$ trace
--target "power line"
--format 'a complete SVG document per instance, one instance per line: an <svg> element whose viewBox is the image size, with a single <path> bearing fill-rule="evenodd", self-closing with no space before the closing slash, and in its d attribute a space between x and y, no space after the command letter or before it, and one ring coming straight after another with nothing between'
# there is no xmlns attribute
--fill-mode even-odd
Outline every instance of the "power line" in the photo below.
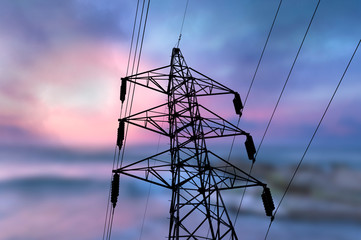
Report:
<svg viewBox="0 0 361 240"><path fill-rule="evenodd" d="M316 13L321 0L319 0L314 11L303 38L300 46L298 50L295 58L292 64L291 68L289 72L278 99L276 104L273 110L272 114L268 123L265 131L262 138L257 150L256 155L257 156L261 147L268 130L278 106L281 99L284 91L289 80L289 79L294 67L305 40L308 33L311 25L313 21L314 17Z"/></svg>
<svg viewBox="0 0 361 240"><path fill-rule="evenodd" d="M148 16L150 4L150 0L148 0L147 8L144 22L143 27L141 40L140 47L138 54L138 58L136 70L135 74L138 74L140 62L143 46L144 39L148 18ZM124 156L127 140L128 132L129 128L129 124L127 124L124 141L124 143L121 156L121 165L123 162ZM132 110L135 92L135 87L136 85L134 84L130 103L129 112L128 114L130 115ZM145 0L143 2L142 13L140 22L139 27L137 41L137 46L141 27L142 23L143 13L145 2ZM133 76L133 70L135 65L136 57L136 52L135 52L133 65L132 74ZM146 207L143 219L143 223L144 223L144 219L146 211ZM143 231L143 224L142 227L141 232ZM149 195L150 193L150 188L148 193ZM129 100L128 102L127 100L127 106L128 104ZM119 167L119 165L116 166ZM119 155L118 158L119 160ZM140 237L141 239L141 234Z"/></svg>
<svg viewBox="0 0 361 240"><path fill-rule="evenodd" d="M244 102L244 108L245 106L255 79L261 62L263 58L264 53L267 46L277 18L282 2L282 0L280 0L273 20L270 29L260 57L254 73ZM236 215L234 224L236 224L238 216L239 216L240 209L242 205L245 194L247 188L244 188L239 206L238 207ZM229 161L234 144L235 140L234 136L232 142L230 152L228 157L228 161ZM248 174L251 175L255 161L254 159L253 161ZM241 116L239 116L237 124L237 128L239 125ZM247 179L246 185L248 184L248 180Z"/></svg>
<svg viewBox="0 0 361 240"><path fill-rule="evenodd" d="M270 29L265 43L260 57L256 68L250 85L244 102L244 106L243 110L245 108L247 100L253 84L259 68L261 62L263 58L264 53L266 48L271 34L276 20L279 12L280 7L282 3L282 0L280 0L279 4ZM230 152L228 157L228 161L229 159L234 145L235 137L234 137L232 141ZM241 116L238 119L237 126L238 128L240 120Z"/></svg>
<svg viewBox="0 0 361 240"><path fill-rule="evenodd" d="M183 28L186 14L188 7L189 0L187 0L185 9L182 22L179 36L178 41L176 46L177 46L178 49L179 45L182 35Z"/></svg>
<svg viewBox="0 0 361 240"><path fill-rule="evenodd" d="M135 75L136 74L138 74L140 61L142 49L143 47L143 42L146 28L146 24L148 19L149 8L150 4L150 0L148 0L147 10L146 13L146 17L144 23L142 36L140 48L138 56L138 61L136 71ZM127 138L129 128L129 124L127 124L125 135L124 144L122 151L121 159L121 163L123 162L125 149L126 148ZM135 92L135 88L136 84L134 84L131 98L129 111L128 115L131 115L133 104ZM127 104L128 106L129 99L128 97ZM143 7L144 7L145 0L143 2ZM143 9L142 10L142 15L143 13ZM133 73L132 74L133 76ZM136 80L135 81L136 83ZM129 95L128 96L129 98Z"/></svg>
<svg viewBox="0 0 361 240"><path fill-rule="evenodd" d="M139 20L139 25L137 33L137 37L135 49L134 51L134 55L132 63L132 68L130 76L134 74L134 69L136 65L137 59L136 61L138 51L139 39L141 34L141 30L143 19L144 8L145 4L145 0L143 0L142 8L141 13L140 22ZM129 100L130 94L127 95L127 96L125 112L124 111L124 115L127 115L128 111L129 104ZM132 88L132 84L129 84L128 91L129 92L130 92Z"/></svg>
<svg viewBox="0 0 361 240"><path fill-rule="evenodd" d="M337 92L352 61L356 53L361 42L361 40L360 40L357 45L343 73L341 78L338 83L331 97L317 126L305 150L293 174L279 203L274 213L274 217L275 216L289 189L303 161L305 156L307 153L309 148L312 143L315 136L327 112ZM266 240L273 221L271 221L268 228L265 238Z"/></svg>
<svg viewBox="0 0 361 240"><path fill-rule="evenodd" d="M262 138L260 143L256 152L256 156L257 156L264 140L266 134L268 130L273 118L279 103L287 84L294 67L297 60L300 52L302 48L303 44L311 26L315 15L318 9L320 2L320 0L318 0L318 2L316 6L312 16L309 23L306 31L302 40L299 48L297 52L296 56L294 60L283 87L276 104L273 110L272 114L268 123L265 131ZM271 219L265 238L266 239L271 226L274 219L275 213Z"/></svg>
<svg viewBox="0 0 361 240"><path fill-rule="evenodd" d="M134 69L136 61L136 60L138 49L139 38L141 34L141 29L143 20L145 1L147 0L143 0L142 8L141 12L141 16L139 24L139 26L137 34L136 48L135 50L133 62L131 74L132 76L134 73Z"/></svg>
<svg viewBox="0 0 361 240"><path fill-rule="evenodd" d="M129 66L130 62L132 49L134 40L134 35L135 31L136 23L138 12L139 4L139 0L137 2L135 17L134 20L133 28L132 33L132 35L130 49L128 57L128 60L126 72L126 77L128 74Z"/></svg>
<svg viewBox="0 0 361 240"><path fill-rule="evenodd" d="M148 0L147 11L146 10L146 15L143 27L142 36L140 47L138 58L137 69L136 68L136 73L137 75L139 71L139 67L141 56L141 54L142 52L144 39L146 28L148 17L149 10L150 4L150 0ZM134 97L134 92L133 95L132 97ZM131 112L131 110L130 110L129 115ZM133 100L132 98L132 102L133 104ZM129 108L132 109L132 105L131 108Z"/></svg>
<svg viewBox="0 0 361 240"><path fill-rule="evenodd" d="M145 0L143 0L143 4L141 14L137 36L137 38L132 66L132 74L133 74L136 61L137 53L138 53L138 58L137 69L136 71L138 72L139 65L141 54L143 44L144 36L146 25L148 15L150 0L148 0L147 12L146 15L143 27L143 32L141 33L141 28L143 20L144 13ZM113 222L114 214L114 205L112 210L109 206L110 204L111 189L109 193L107 206L105 224L104 227L103 238L110 239ZM139 0L138 0L136 10L134 21L130 48L129 53L127 66L126 75L128 75L131 58L134 40L134 35L137 22L139 6ZM117 155L116 149L115 151L113 163L113 171L115 168L115 159L117 158L116 168L120 167L119 166L120 154L120 148ZM139 39L140 35L142 35L140 50L138 52ZM123 103L122 101L120 112L120 118L123 110ZM125 114L128 110L128 106L129 94L126 107ZM121 161L123 161L124 153L124 147L122 156ZM134 93L135 86L133 88L133 97ZM131 89L131 84L129 87L129 92ZM131 113L131 105L129 111ZM126 139L127 134L124 138ZM128 125L127 128L128 130Z"/></svg>
<svg viewBox="0 0 361 240"><path fill-rule="evenodd" d="M319 0L314 11L309 24L301 42L301 44L298 50L295 58L292 64L291 68L289 72L278 99L266 128L256 152L255 157L257 156L261 147L268 130L273 118L276 111L285 89L292 72L301 50L304 42L307 36L309 30L311 26L319 5L320 4L320 0ZM282 0L280 0L275 16L272 23L271 28L268 34L266 42L262 51L262 53L257 65L255 72L252 79L251 84L248 90L245 100L245 105L246 103L251 89L260 64L270 36L280 8L282 3ZM245 187L240 204L238 208L236 216L236 221L240 210L245 192L246 188ZM250 170L250 174L251 174L253 167L253 162ZM273 218L272 217L271 220L271 224L273 220ZM233 147L233 142L232 145Z"/></svg>
<svg viewBox="0 0 361 240"><path fill-rule="evenodd" d="M104 240L105 238L106 231L107 227L107 223L109 210L111 194L111 183L110 185L108 195L107 205L106 212L105 220L104 224L103 235L102 239ZM113 164L112 168L114 169L115 168L116 156L116 150L117 146L115 146L115 150L113 160ZM111 181L112 179L112 174L110 180Z"/></svg>
<svg viewBox="0 0 361 240"><path fill-rule="evenodd" d="M270 29L265 43L260 57L255 71L249 88L244 102L244 106L245 106L250 92L254 82L256 76L261 62L266 48L271 34L276 20L280 9L281 3L282 5L282 0L280 0L277 10L275 15Z"/></svg>
<svg viewBox="0 0 361 240"><path fill-rule="evenodd" d="M132 32L132 36L131 40L129 53L128 56L128 61L127 63L126 76L128 73L130 63L132 50L133 46L136 23L138 16L139 0L137 2L137 3L134 20ZM111 184L110 184L108 197L107 204L105 220L104 224L103 235L102 239L104 240L106 235L107 225L109 225L107 222L108 218L108 214L110 214L109 210L111 193ZM113 161L112 169L115 169L115 165L117 152L116 150L117 148L117 144L115 144L115 147ZM121 118L121 114L123 109L123 103L121 103L121 106L119 114ZM110 183L112 180L112 176L111 174ZM118 158L118 163L119 161L119 156ZM107 234L107 239L108 237L108 232Z"/></svg>

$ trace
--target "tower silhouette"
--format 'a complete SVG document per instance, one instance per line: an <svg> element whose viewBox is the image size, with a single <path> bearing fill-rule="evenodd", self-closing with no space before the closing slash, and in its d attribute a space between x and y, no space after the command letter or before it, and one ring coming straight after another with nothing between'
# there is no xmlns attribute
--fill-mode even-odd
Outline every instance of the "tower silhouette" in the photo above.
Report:
<svg viewBox="0 0 361 240"><path fill-rule="evenodd" d="M273 201L269 190L266 185L207 148L207 140L242 135L246 136L245 146L249 159L253 161L256 151L251 135L231 123L206 107L199 103L198 98L215 95L234 94L233 102L236 114L241 115L243 106L239 94L188 66L179 48L173 48L170 65L122 78L120 100L124 103L126 94L127 84L132 83L166 95L167 102L132 115L119 119L117 144L120 150L123 144L125 123L131 124L165 136L169 139L170 145L169 149L114 170L111 201L115 207L118 195L119 173L169 189L172 193L169 212L170 216L168 239L238 239L235 229L221 193L226 190L258 186L263 188L262 198L267 215L271 216L274 209ZM168 108L168 112L164 113L164 108Z"/></svg>

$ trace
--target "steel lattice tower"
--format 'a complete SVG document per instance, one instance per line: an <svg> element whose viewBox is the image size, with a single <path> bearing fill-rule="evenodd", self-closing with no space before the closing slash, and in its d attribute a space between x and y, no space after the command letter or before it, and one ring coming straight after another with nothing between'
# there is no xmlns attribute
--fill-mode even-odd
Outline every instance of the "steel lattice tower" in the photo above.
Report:
<svg viewBox="0 0 361 240"><path fill-rule="evenodd" d="M233 94L236 113L241 115L243 107L238 93L187 66L179 48L173 48L170 65L123 78L122 80L120 100L124 103L127 83L132 83L167 95L168 102L118 120L119 124L117 145L121 148L123 144L125 122L169 137L170 149L114 170L114 181L118 181L120 173L166 188L172 191L170 207L170 219L168 239L238 239L232 222L221 194L224 190L258 186L263 187L262 197L267 215L271 217L274 206L269 190L266 185L224 159L207 148L207 139L243 135L247 138L245 144L249 159L254 160L255 149L252 138L249 134L202 105L198 101L199 97L214 95ZM114 208L117 200L117 186L113 185L112 202ZM163 112L164 107L168 107L168 113Z"/></svg>

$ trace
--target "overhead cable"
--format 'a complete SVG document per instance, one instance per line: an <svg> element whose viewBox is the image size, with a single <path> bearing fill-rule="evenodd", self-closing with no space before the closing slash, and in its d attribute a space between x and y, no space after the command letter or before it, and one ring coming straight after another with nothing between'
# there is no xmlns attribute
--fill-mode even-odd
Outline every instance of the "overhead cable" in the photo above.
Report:
<svg viewBox="0 0 361 240"><path fill-rule="evenodd" d="M148 0L147 14L145 20L143 25L143 20L144 13L145 0L143 0L143 4L142 8L141 15L139 22L139 26L137 34L137 38L132 66L132 74L134 73L134 69L136 65L138 70L143 42L145 29L148 15L149 5L150 0ZM116 200L114 196L118 194L114 194L116 191L113 186L113 194L111 194L111 188L109 189L109 193L106 213L105 222L104 226L103 239L110 239L113 221L114 215L114 209ZM128 75L132 56L134 40L136 26L138 17L139 5L139 0L138 0L135 15L132 33L132 35L129 53L127 67L126 71L126 75ZM124 130L122 130L123 133L117 139L118 151L118 155L116 150L117 146L115 148L113 163L113 170L119 167L120 157L120 144L120 138L125 140L124 145L126 140L127 132L124 135ZM121 102L120 117L121 118L123 110L123 106L124 98ZM141 35L142 37L140 49L138 52L139 38ZM129 95L128 93L127 105L125 110L125 114L128 110ZM129 84L128 92L130 92L132 86ZM138 53L138 61L137 66L136 63L136 59ZM141 28L142 24L143 26L143 33L141 33ZM111 201L113 205L113 208L110 208ZM123 154L121 159L123 162ZM112 201L109 200L112 196ZM134 93L134 87L133 89L133 95ZM125 145L122 150L124 150ZM119 185L119 183L114 185ZM128 124L127 129L128 131Z"/></svg>
<svg viewBox="0 0 361 240"><path fill-rule="evenodd" d="M293 70L296 62L298 58L300 52L303 46L305 40L308 34L310 28L312 24L314 18L319 6L320 2L320 0L319 0L314 11L303 38L296 55L292 64L291 68L289 72L278 99L276 104L274 108L268 123L265 131L262 138L257 150L256 156L257 156L261 147L265 137L267 133L274 116L281 99L290 77Z"/></svg>
<svg viewBox="0 0 361 240"><path fill-rule="evenodd" d="M263 58L264 53L268 43L270 37L276 20L282 3L282 0L280 0L277 10L275 15L270 29L265 43L260 57L255 70L254 74L252 78L252 80L245 98L244 105L246 104L248 98L252 87L256 76L261 62Z"/></svg>
<svg viewBox="0 0 361 240"><path fill-rule="evenodd" d="M283 195L282 196L280 201L274 213L274 217L275 216L287 193L299 169L307 153L320 126L337 92L352 61L356 53L361 42L361 40L360 40L357 45L341 77L326 107L320 120L303 154L291 178L289 182ZM270 230L272 223L272 221L271 221L265 236L265 239L267 239L268 234Z"/></svg>
<svg viewBox="0 0 361 240"><path fill-rule="evenodd" d="M179 48L179 46L182 35L183 28L186 14L188 7L189 0L187 0L185 9L182 22L179 36L177 44L177 48Z"/></svg>
<svg viewBox="0 0 361 240"><path fill-rule="evenodd" d="M134 74L138 74L140 61L142 51L143 47L143 42L146 28L148 17L149 10L150 4L150 0L148 0L148 2L145 20L144 22L142 36L140 48L138 55L138 60L137 64L136 73ZM125 135L124 146L122 150L121 161L122 164L124 157L125 147L127 140L128 131L129 127L129 124L127 124ZM135 84L134 84L133 89L130 104L129 110L127 114L127 115L131 115L133 104L135 92ZM143 6L144 8L144 4L145 0L143 2ZM142 13L143 15L143 11L142 9ZM128 100L127 103L128 105ZM132 74L133 76L133 73ZM136 83L136 80L135 81Z"/></svg>
<svg viewBox="0 0 361 240"><path fill-rule="evenodd" d="M267 37L266 41L264 45L258 62L249 87L244 103L244 108L246 104L252 87L258 71L261 62L263 58L263 56L267 46L272 32L278 15L282 2L282 0L280 0L274 17L269 31ZM236 224L238 216L239 216L240 209L242 205L246 190L246 188L244 188L239 206L238 207L235 219L235 223L233 224ZM229 162L230 158L233 148L235 140L235 135L232 140L230 152L228 156L228 160ZM249 172L249 175L251 175L255 161L255 158L252 162ZM237 124L237 128L239 125L241 116L239 116ZM247 179L246 184L247 186L249 178Z"/></svg>

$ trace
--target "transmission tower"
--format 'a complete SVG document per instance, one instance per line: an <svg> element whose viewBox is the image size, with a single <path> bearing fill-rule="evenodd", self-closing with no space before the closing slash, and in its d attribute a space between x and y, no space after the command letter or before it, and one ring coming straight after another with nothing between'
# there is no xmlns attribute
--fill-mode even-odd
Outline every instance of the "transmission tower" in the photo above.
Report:
<svg viewBox="0 0 361 240"><path fill-rule="evenodd" d="M122 78L120 100L124 102L126 94L127 84L135 84L166 95L168 99L165 103L123 118L119 120L117 144L120 150L123 144L125 127L126 123L166 136L170 142L170 148L162 152L119 168L114 170L111 201L115 207L119 190L119 173L169 189L172 193L169 212L170 216L168 239L238 239L221 193L226 190L258 186L263 188L262 198L267 215L271 216L274 209L273 201L269 189L266 185L207 148L207 139L221 138L242 135L246 138L245 145L249 159L254 161L254 156L256 152L251 135L231 123L199 103L197 99L206 96L230 94L234 95L233 103L237 114L241 116L243 106L238 93L195 70L187 66L179 48L173 48L170 65ZM168 108L168 112L164 113L164 108Z"/></svg>

